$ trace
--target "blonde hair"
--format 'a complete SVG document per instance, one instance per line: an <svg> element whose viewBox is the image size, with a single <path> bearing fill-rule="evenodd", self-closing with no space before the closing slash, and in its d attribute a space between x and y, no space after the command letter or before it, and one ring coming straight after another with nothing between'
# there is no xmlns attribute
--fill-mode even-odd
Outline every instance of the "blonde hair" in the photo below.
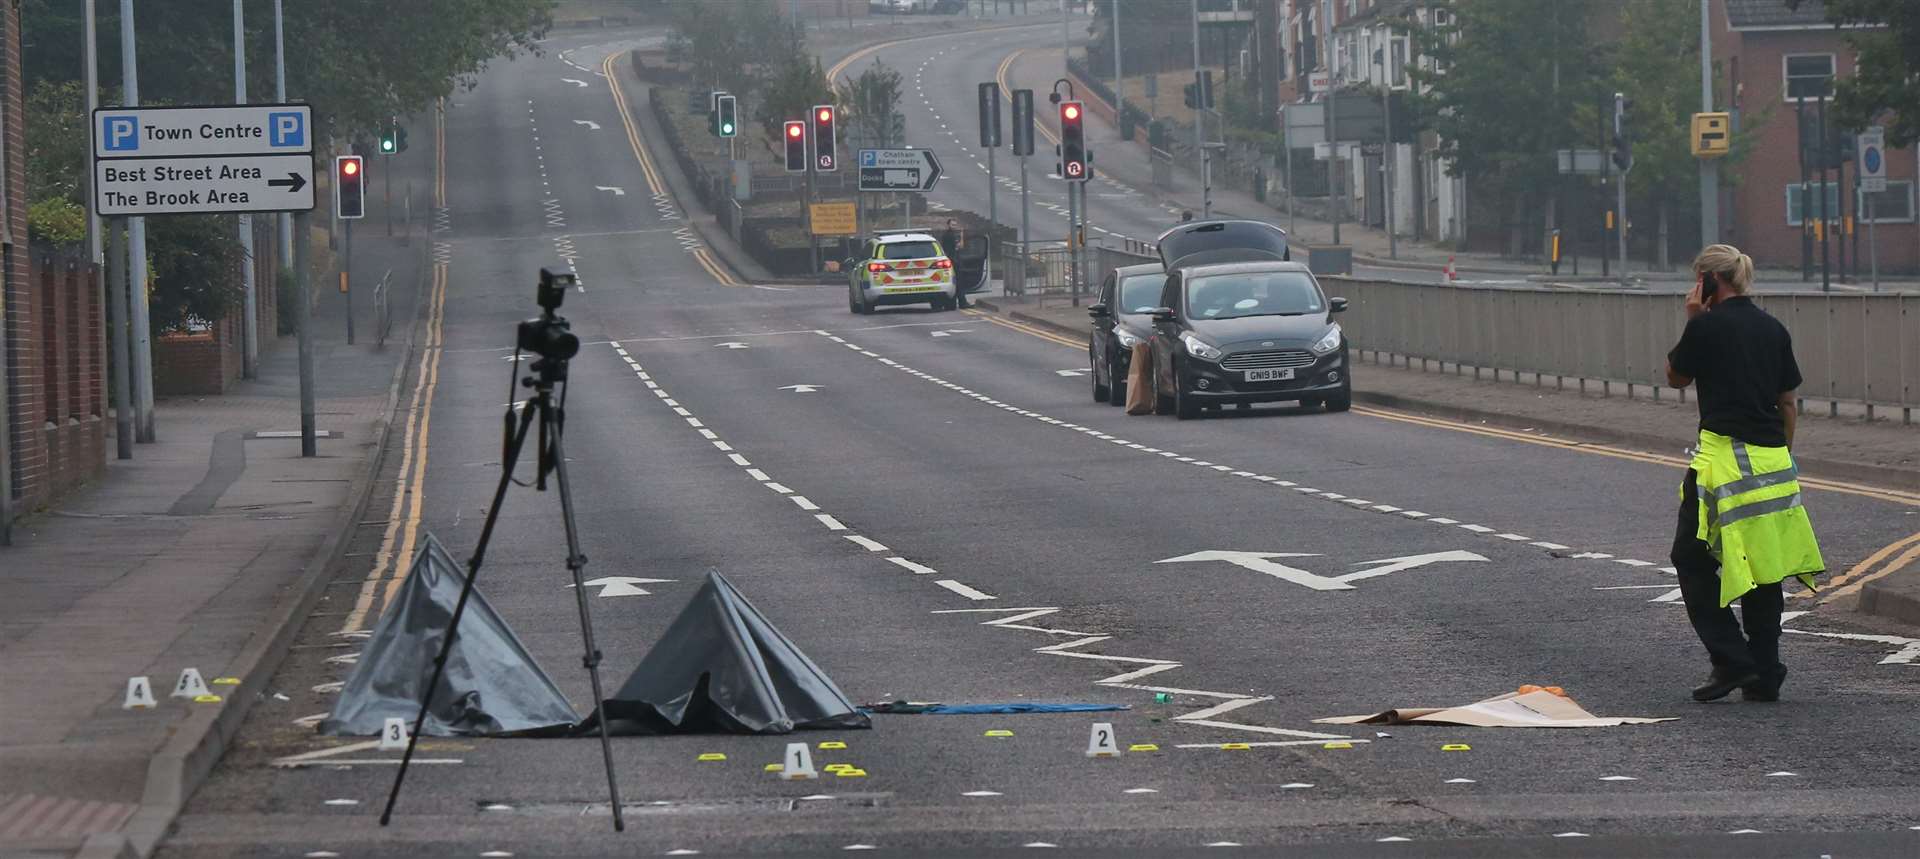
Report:
<svg viewBox="0 0 1920 859"><path fill-rule="evenodd" d="M1725 244L1714 244L1703 249L1696 257L1692 266L1696 273L1714 272L1722 284L1734 295L1747 295L1753 278L1753 263L1750 257L1733 246Z"/></svg>

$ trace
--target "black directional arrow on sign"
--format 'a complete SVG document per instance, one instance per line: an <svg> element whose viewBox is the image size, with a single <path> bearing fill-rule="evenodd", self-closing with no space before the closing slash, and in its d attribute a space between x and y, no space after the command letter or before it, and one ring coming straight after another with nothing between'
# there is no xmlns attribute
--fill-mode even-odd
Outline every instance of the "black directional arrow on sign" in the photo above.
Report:
<svg viewBox="0 0 1920 859"><path fill-rule="evenodd" d="M290 193L297 193L306 185L307 180L298 174L290 171L287 179L274 179L267 182L268 187L285 187Z"/></svg>

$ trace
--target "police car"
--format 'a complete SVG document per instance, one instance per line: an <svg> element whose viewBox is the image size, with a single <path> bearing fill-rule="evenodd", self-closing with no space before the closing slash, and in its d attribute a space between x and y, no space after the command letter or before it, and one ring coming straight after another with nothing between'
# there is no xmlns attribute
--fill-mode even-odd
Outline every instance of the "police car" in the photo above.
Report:
<svg viewBox="0 0 1920 859"><path fill-rule="evenodd" d="M879 231L863 243L861 253L847 261L849 309L856 314L866 314L881 306L926 303L934 310L950 310L956 307L957 278L953 261L933 236L921 229Z"/></svg>

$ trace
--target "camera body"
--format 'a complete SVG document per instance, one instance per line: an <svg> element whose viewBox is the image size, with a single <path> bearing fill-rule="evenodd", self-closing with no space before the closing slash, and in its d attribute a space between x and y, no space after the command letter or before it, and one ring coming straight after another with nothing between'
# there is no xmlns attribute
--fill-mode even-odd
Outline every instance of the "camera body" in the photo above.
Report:
<svg viewBox="0 0 1920 859"><path fill-rule="evenodd" d="M578 337L570 331L570 323L555 312L562 306L567 288L577 284L577 275L542 267L535 300L544 312L540 317L519 322L517 333L517 346L521 351L533 353L548 361L563 362L572 358L579 352L580 344Z"/></svg>

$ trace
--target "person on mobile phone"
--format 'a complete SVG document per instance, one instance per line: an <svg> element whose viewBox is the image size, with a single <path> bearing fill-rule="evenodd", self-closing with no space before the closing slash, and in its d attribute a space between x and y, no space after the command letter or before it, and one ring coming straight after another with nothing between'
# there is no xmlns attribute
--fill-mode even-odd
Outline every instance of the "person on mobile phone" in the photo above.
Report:
<svg viewBox="0 0 1920 859"><path fill-rule="evenodd" d="M1784 579L1798 576L1810 589L1825 567L1801 495L1791 449L1797 422L1795 391L1802 381L1786 327L1751 301L1752 260L1732 245L1716 244L1702 250L1692 265L1697 279L1684 304L1688 320L1681 339L1668 355L1667 379L1674 388L1696 387L1700 419L1698 443L1682 486L1676 533L1671 556L1691 624L1710 655L1712 670L1707 682L1692 692L1695 701L1717 700L1740 688L1747 701L1776 701L1788 670L1778 658ZM1737 599L1743 608L1738 619L1729 606Z"/></svg>

